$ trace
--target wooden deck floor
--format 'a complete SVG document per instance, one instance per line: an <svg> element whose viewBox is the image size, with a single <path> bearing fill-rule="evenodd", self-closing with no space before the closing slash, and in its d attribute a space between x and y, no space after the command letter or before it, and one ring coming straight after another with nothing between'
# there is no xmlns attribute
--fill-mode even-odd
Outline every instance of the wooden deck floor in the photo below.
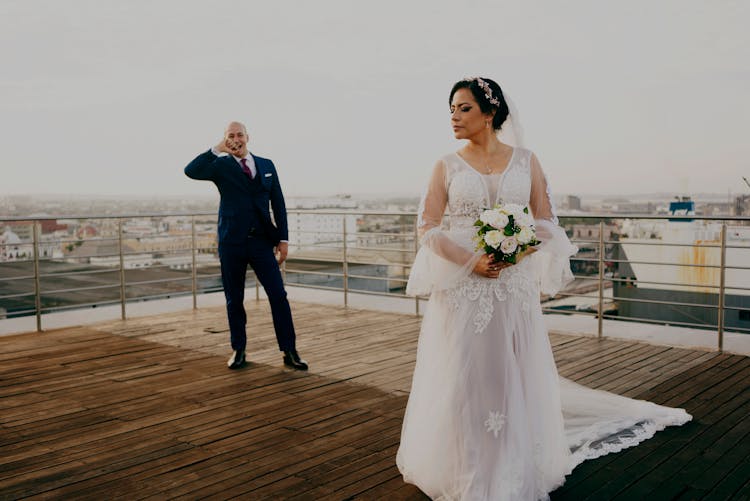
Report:
<svg viewBox="0 0 750 501"><path fill-rule="evenodd" d="M309 373L286 370L275 346L267 303L248 301L250 324L250 366L240 371L227 371L228 339L223 308L209 308L137 319L0 338L0 499L229 499L426 499L415 487L403 483L394 462L414 361L419 318L307 304L293 304L300 353L312 364ZM696 419L684 427L666 430L638 447L582 464L552 496L552 500L611 499L749 499L750 495L750 358L742 356L554 334L550 336L561 375L591 386L672 406L685 407Z"/></svg>

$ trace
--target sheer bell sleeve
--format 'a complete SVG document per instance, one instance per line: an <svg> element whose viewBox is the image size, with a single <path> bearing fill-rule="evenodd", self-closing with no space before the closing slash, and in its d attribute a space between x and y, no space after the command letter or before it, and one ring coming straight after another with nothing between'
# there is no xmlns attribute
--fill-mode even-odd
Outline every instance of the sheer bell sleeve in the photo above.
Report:
<svg viewBox="0 0 750 501"><path fill-rule="evenodd" d="M482 254L457 243L442 227L443 216L448 203L448 183L446 165L442 160L435 165L425 193L420 202L417 217L417 229L420 242L420 246L411 269L406 291L410 295L424 295L453 286L456 282L472 273L474 266Z"/></svg>
<svg viewBox="0 0 750 501"><path fill-rule="evenodd" d="M534 217L537 237L542 243L538 247L538 251L530 257L536 261L536 268L539 272L540 288L541 292L548 295L555 295L569 283L573 280L569 258L579 251L577 247L570 242L563 228L558 225L558 221L551 198L549 186L545 175L536 156L532 154L531 159L531 178L530 211Z"/></svg>

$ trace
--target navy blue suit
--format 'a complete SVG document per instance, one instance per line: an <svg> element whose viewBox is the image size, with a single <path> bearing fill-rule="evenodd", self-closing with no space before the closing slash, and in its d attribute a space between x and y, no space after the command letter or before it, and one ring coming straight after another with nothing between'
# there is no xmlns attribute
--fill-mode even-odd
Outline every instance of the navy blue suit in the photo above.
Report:
<svg viewBox="0 0 750 501"><path fill-rule="evenodd" d="M295 333L290 309L279 268L273 250L280 240L288 240L288 229L285 203L275 167L271 160L252 155L257 170L255 177L251 181L232 155L216 156L210 150L199 155L184 168L185 174L192 179L213 181L220 193L220 203L218 217L218 244L222 278L233 350L246 350L246 313L243 305L247 265L251 266L269 298L277 340L281 351L295 350ZM273 211L272 221L269 204Z"/></svg>

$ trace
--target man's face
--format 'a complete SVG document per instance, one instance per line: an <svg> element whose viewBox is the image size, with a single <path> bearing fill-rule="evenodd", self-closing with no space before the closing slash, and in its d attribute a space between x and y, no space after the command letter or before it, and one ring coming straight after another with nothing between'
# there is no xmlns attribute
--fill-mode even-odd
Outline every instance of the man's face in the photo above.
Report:
<svg viewBox="0 0 750 501"><path fill-rule="evenodd" d="M238 156L243 156L247 154L247 148L248 138L246 129L244 125L238 122L232 122L226 127L225 136L226 143L232 153Z"/></svg>

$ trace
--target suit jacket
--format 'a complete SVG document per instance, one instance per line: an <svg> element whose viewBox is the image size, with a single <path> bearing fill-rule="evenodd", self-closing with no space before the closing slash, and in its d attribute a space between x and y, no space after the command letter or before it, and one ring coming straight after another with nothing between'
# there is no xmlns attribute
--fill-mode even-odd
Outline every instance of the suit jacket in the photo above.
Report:
<svg viewBox="0 0 750 501"><path fill-rule="evenodd" d="M262 230L275 246L281 240L288 240L288 229L285 203L275 167L271 160L253 155L258 179L250 180L233 156L216 156L210 150L199 155L185 167L184 171L187 176L193 179L213 181L220 193L220 203L218 215L218 234L219 244L241 244L246 241L249 232L253 225L259 223L261 227L256 229ZM269 204L272 208L274 218L272 222Z"/></svg>

